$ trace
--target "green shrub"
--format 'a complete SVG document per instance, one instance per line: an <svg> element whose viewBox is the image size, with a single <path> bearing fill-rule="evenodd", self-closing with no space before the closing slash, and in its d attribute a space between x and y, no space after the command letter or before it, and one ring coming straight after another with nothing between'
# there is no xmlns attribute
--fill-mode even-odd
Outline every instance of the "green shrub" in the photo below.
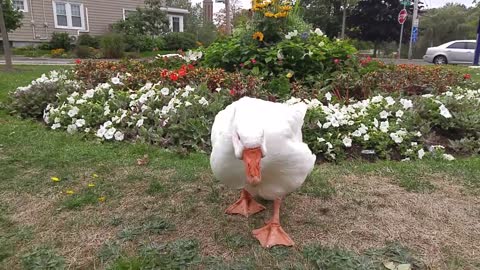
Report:
<svg viewBox="0 0 480 270"><path fill-rule="evenodd" d="M125 49L125 45L124 40L122 35L114 33L110 33L112 34L104 35L101 41L101 46L103 53L106 58L119 58L123 57Z"/></svg>
<svg viewBox="0 0 480 270"><path fill-rule="evenodd" d="M50 41L50 48L54 49L58 49L60 48L65 50L66 51L70 50L72 47L72 43L70 37L68 33L64 33L54 32Z"/></svg>
<svg viewBox="0 0 480 270"><path fill-rule="evenodd" d="M82 45L78 46L77 47L75 50L75 55L79 58L83 58L81 59L87 58L91 58L92 54L92 48L88 46Z"/></svg>
<svg viewBox="0 0 480 270"><path fill-rule="evenodd" d="M71 93L75 91L79 88L78 82L70 81L65 80L67 75L52 71L47 78L45 74L41 77L35 80L29 85L25 87L20 87L10 93L10 99L9 108L11 113L15 113L23 117L40 118L42 117L44 111L48 104L56 102L58 96L64 91L67 93Z"/></svg>
<svg viewBox="0 0 480 270"><path fill-rule="evenodd" d="M153 49L159 50L163 49L165 46L165 41L162 37L157 37L157 38L144 35L126 35L124 36L126 45L125 50L129 52L139 52L150 51L155 50Z"/></svg>
<svg viewBox="0 0 480 270"><path fill-rule="evenodd" d="M41 43L38 47L38 49L43 50L51 50L52 48L51 49L51 44L47 42L43 42L45 43Z"/></svg>
<svg viewBox="0 0 480 270"><path fill-rule="evenodd" d="M169 33L164 36L165 42L165 49L168 50L177 50L179 49L186 50L190 49L195 48L196 44L195 37L194 35L190 33L180 32L172 32L174 33Z"/></svg>
<svg viewBox="0 0 480 270"><path fill-rule="evenodd" d="M100 43L98 39L98 38L91 36L88 34L83 34L79 36L77 40L77 47L81 46L85 46L95 48L99 48Z"/></svg>

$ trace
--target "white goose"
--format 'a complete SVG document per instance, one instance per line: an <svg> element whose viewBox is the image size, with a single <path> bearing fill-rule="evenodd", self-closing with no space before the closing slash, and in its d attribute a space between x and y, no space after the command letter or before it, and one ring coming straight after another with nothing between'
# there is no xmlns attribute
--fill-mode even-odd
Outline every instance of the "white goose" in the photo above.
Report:
<svg viewBox="0 0 480 270"><path fill-rule="evenodd" d="M245 97L228 106L216 116L212 129L211 138L213 148L210 159L211 166L214 176L230 188L242 189L240 199L225 211L229 214L240 214L246 216L262 211L265 207L256 202L252 196L274 201L274 214L264 227L253 231L253 235L258 239L263 247L271 247L275 245L292 246L294 243L281 227L279 215L281 200L288 194L300 187L314 167L315 157L305 143L303 143L301 130L305 114L307 110L307 105L300 103L291 106L284 104L271 102Z"/></svg>

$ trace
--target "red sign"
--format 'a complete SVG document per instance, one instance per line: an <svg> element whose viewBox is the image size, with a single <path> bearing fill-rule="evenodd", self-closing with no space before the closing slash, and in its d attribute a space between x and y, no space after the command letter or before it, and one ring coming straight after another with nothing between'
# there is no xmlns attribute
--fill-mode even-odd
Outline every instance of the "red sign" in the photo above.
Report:
<svg viewBox="0 0 480 270"><path fill-rule="evenodd" d="M398 16L398 20L399 24L404 24L405 20L406 22L407 17L408 13L407 15L407 11L406 9L402 9L399 14Z"/></svg>

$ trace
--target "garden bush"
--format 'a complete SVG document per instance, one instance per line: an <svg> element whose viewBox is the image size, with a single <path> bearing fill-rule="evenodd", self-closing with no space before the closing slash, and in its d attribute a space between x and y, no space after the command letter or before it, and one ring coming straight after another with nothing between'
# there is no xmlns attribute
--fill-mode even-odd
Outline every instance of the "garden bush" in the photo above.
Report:
<svg viewBox="0 0 480 270"><path fill-rule="evenodd" d="M156 50L161 50L165 48L166 47L165 40L161 37L152 37L144 35L125 35L124 38L125 38L126 48L125 46L126 51L133 52L140 52Z"/></svg>
<svg viewBox="0 0 480 270"><path fill-rule="evenodd" d="M77 47L81 46L85 46L95 48L97 49L100 48L100 42L98 38L96 37L91 36L88 34L82 34L78 36L77 43Z"/></svg>
<svg viewBox="0 0 480 270"><path fill-rule="evenodd" d="M54 32L52 35L49 46L52 49L63 49L66 51L70 50L72 47L72 42L68 33L66 33Z"/></svg>
<svg viewBox="0 0 480 270"><path fill-rule="evenodd" d="M56 71L51 71L48 77L44 74L39 78L31 82L31 84L25 87L20 87L9 94L10 100L8 106L11 112L26 118L28 117L35 118L41 118L45 109L50 104L54 104L57 100L58 96L65 95L81 89L81 82L70 80L68 78L68 73L60 73Z"/></svg>
<svg viewBox="0 0 480 270"><path fill-rule="evenodd" d="M92 52L94 49L88 46L82 45L75 47L75 55L79 58L83 58L81 59L87 58L91 58L92 56Z"/></svg>
<svg viewBox="0 0 480 270"><path fill-rule="evenodd" d="M102 37L101 42L101 47L103 54L106 58L119 58L123 57L125 49L125 45L124 40L122 35L114 33L110 33Z"/></svg>
<svg viewBox="0 0 480 270"><path fill-rule="evenodd" d="M168 50L173 50L175 51L180 49L183 50L188 50L196 47L196 42L195 37L194 35L190 33L180 32L170 32L172 33L168 33L164 36L165 44L165 49Z"/></svg>

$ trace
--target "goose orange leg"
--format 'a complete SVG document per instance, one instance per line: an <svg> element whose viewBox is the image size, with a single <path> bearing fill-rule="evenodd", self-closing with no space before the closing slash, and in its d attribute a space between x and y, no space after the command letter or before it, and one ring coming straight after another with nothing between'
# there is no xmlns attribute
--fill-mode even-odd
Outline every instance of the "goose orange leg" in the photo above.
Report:
<svg viewBox="0 0 480 270"><path fill-rule="evenodd" d="M278 198L274 200L274 211L273 216L267 223L264 227L254 230L253 229L253 234L259 241L262 247L266 247L268 248L272 247L276 245L293 246L294 244L293 240L286 233L283 229L280 224L280 220L279 215L280 211L281 199Z"/></svg>
<svg viewBox="0 0 480 270"><path fill-rule="evenodd" d="M244 216L247 217L250 215L257 213L264 210L265 208L264 206L258 203L254 200L249 192L244 189L242 189L240 197L241 198L229 207L224 211L228 214L239 214Z"/></svg>

